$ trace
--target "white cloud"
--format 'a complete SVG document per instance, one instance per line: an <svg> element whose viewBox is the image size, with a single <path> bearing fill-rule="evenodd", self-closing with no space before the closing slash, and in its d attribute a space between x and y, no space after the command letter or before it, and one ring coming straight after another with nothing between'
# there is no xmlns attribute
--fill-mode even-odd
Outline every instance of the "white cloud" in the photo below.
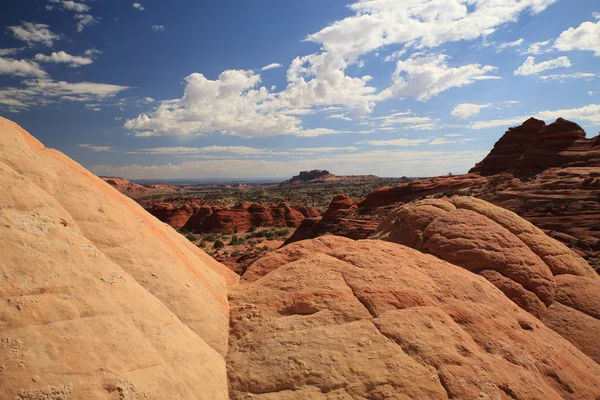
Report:
<svg viewBox="0 0 600 400"><path fill-rule="evenodd" d="M347 121L353 121L353 119L349 117L345 114L334 114L329 116L328 115L327 119L337 119Z"/></svg>
<svg viewBox="0 0 600 400"><path fill-rule="evenodd" d="M405 61L399 61L395 72L392 78L392 85L381 93L380 97L384 99L389 98L412 97L420 101L426 101L442 92L454 87L459 87L471 84L478 80L489 78L487 74L496 70L494 66L482 66L478 64L466 65L454 68L448 65L449 56L443 55L427 56L419 58L410 58Z"/></svg>
<svg viewBox="0 0 600 400"><path fill-rule="evenodd" d="M576 79L582 79L590 81L598 77L598 74L593 73L577 72L579 73L565 74L556 74L539 76L538 78L543 81L556 81L563 82Z"/></svg>
<svg viewBox="0 0 600 400"><path fill-rule="evenodd" d="M77 31L80 32L88 26L96 24L98 22L92 15L86 14L76 14L74 18L78 20L77 27Z"/></svg>
<svg viewBox="0 0 600 400"><path fill-rule="evenodd" d="M502 44L497 45L497 52L499 53L509 48L519 47L523 44L524 40L525 39L521 38L517 40L512 42L500 43Z"/></svg>
<svg viewBox="0 0 600 400"><path fill-rule="evenodd" d="M302 148L295 148L286 150L282 150L265 148L256 148L244 146L215 146L197 147L165 147L141 149L130 153L137 154L169 155L178 156L199 156L226 153L241 156L287 156L295 154L305 156L312 154L346 152L358 151L358 148L353 146L341 147L324 147Z"/></svg>
<svg viewBox="0 0 600 400"><path fill-rule="evenodd" d="M405 48L400 50L394 51L394 52L384 58L384 62L391 62L399 60L403 54L404 55L406 52Z"/></svg>
<svg viewBox="0 0 600 400"><path fill-rule="evenodd" d="M535 61L535 57L529 56L525 62L518 69L514 71L514 75L521 75L525 76L530 75L535 75L547 70L559 68L567 68L571 66L571 63L568 57L563 56L536 64Z"/></svg>
<svg viewBox="0 0 600 400"><path fill-rule="evenodd" d="M550 40L546 40L548 41L537 42L530 44L527 50L521 53L523 54L527 54L538 55L554 51L550 45L553 42Z"/></svg>
<svg viewBox="0 0 600 400"><path fill-rule="evenodd" d="M414 139L400 138L398 139L389 140L373 141L367 141L366 143L372 146L396 146L400 147L415 146L424 144L429 142L431 139Z"/></svg>
<svg viewBox="0 0 600 400"><path fill-rule="evenodd" d="M146 9L139 3L136 2L132 4L133 8L137 9L139 11L143 11Z"/></svg>
<svg viewBox="0 0 600 400"><path fill-rule="evenodd" d="M85 148L95 151L93 152L107 152L112 151L112 147L110 146L99 146L88 144L80 144L76 147Z"/></svg>
<svg viewBox="0 0 600 400"><path fill-rule="evenodd" d="M282 134L297 133L301 132L300 119L281 113L284 106L276 96L263 87L256 89L256 85L260 82L260 76L252 71L232 70L223 72L217 80L209 80L201 74L195 73L186 78L187 84L182 99L163 101L151 115L142 114L126 122L125 127L129 130L157 135L176 135L203 134L218 131L227 134L242 136L273 136Z"/></svg>
<svg viewBox="0 0 600 400"><path fill-rule="evenodd" d="M265 66L261 68L261 71L265 71L267 70L274 69L282 67L282 65L278 63L272 63L270 64Z"/></svg>
<svg viewBox="0 0 600 400"><path fill-rule="evenodd" d="M90 57L74 56L67 53L63 51L55 52L48 56L43 54L36 54L35 59L40 62L57 63L63 63L67 64L71 67L78 67L88 65L93 63L93 59Z"/></svg>
<svg viewBox="0 0 600 400"><path fill-rule="evenodd" d="M61 5L66 9L72 11L79 13L84 13L90 10L90 7L84 4L73 1L67 0L69 1L62 1Z"/></svg>
<svg viewBox="0 0 600 400"><path fill-rule="evenodd" d="M592 14L595 19L600 19L600 12L595 12Z"/></svg>
<svg viewBox="0 0 600 400"><path fill-rule="evenodd" d="M43 77L47 75L45 71L36 63L31 61L23 60L18 60L7 58L0 57L0 75L7 75L25 77Z"/></svg>
<svg viewBox="0 0 600 400"><path fill-rule="evenodd" d="M166 28L162 25L152 25L151 29L156 32L163 32L165 29Z"/></svg>
<svg viewBox="0 0 600 400"><path fill-rule="evenodd" d="M186 94L180 99L163 101L157 109L126 122L126 127L139 135L184 135L217 132L247 137L270 136L289 134L304 136L341 133L327 128L303 129L300 116L317 110L335 106L355 118L362 118L372 112L376 104L391 98L413 97L423 102L451 88L466 86L478 80L501 78L489 74L497 68L475 64L449 66L447 55L412 55L407 61L399 61L390 86L381 92L370 84L372 76L348 76L347 71L351 66L361 67L361 56L390 45L403 46L404 50L433 48L449 42L475 39L489 35L506 23L515 22L524 11L534 14L542 11L557 0L438 0L430 3L423 0L359 0L349 7L355 13L305 38L320 45L319 52L295 58L287 69L287 86L278 93L258 86L260 75L252 73L252 83L238 89L224 101L225 96L220 93L224 77L237 74L241 71L224 71L220 78L214 81L206 79L202 74L193 74L187 77ZM413 129L433 129L434 123L414 124ZM403 50L398 50L390 59L400 56Z"/></svg>
<svg viewBox="0 0 600 400"><path fill-rule="evenodd" d="M446 42L470 40L489 35L502 25L511 22L516 22L522 12L540 13L556 0L507 0L503 1L473 0L467 2L459 0L442 0L434 2L425 2L421 0L361 0L349 6L356 14L335 23L310 36L306 39L322 44L326 52L344 54L346 59L353 61L360 55L387 45L405 43L418 47L436 47Z"/></svg>
<svg viewBox="0 0 600 400"><path fill-rule="evenodd" d="M17 48L6 48L4 49L0 48L0 57L14 55L21 51L23 49Z"/></svg>
<svg viewBox="0 0 600 400"><path fill-rule="evenodd" d="M483 129L495 127L505 127L517 125L522 123L532 116L538 119L545 120L546 122L553 121L559 117L575 121L583 121L590 122L594 124L600 124L600 104L592 104L580 108L555 110L553 111L544 111L538 112L533 115L513 117L508 118L474 122L470 129Z"/></svg>
<svg viewBox="0 0 600 400"><path fill-rule="evenodd" d="M461 119L468 119L479 114L481 109L488 108L491 104L481 104L463 103L458 105L452 110L451 114L454 118Z"/></svg>
<svg viewBox="0 0 600 400"><path fill-rule="evenodd" d="M29 22L23 22L18 26L10 26L6 28L11 31L14 37L19 40L26 42L31 46L37 44L42 44L51 47L54 41L60 39L60 37L49 30L49 25L43 24L37 24Z"/></svg>
<svg viewBox="0 0 600 400"><path fill-rule="evenodd" d="M564 51L580 50L587 51L594 51L596 56L600 56L600 21L595 23L591 22L585 22L576 28L570 28L562 33L556 41L554 46L559 50Z"/></svg>
<svg viewBox="0 0 600 400"><path fill-rule="evenodd" d="M122 91L127 90L129 87L123 86L90 82L69 83L62 81L55 81L51 79L42 78L40 79L33 79L24 81L22 87L4 87L0 88L0 104L8 107L10 111L19 111L28 109L34 106L43 106L61 101L88 102L95 102L107 100L112 98Z"/></svg>

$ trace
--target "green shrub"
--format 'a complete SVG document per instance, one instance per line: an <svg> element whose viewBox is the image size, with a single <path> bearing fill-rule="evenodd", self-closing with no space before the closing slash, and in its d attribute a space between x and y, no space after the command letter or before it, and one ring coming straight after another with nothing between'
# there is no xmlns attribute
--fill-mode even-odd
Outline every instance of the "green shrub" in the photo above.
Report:
<svg viewBox="0 0 600 400"><path fill-rule="evenodd" d="M222 249L226 245L219 239L214 242L213 248L217 250Z"/></svg>

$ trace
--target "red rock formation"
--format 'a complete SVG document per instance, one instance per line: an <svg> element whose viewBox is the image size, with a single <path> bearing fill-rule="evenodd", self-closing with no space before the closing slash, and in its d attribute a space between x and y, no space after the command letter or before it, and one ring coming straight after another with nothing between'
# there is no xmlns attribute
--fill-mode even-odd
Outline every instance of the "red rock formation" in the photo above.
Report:
<svg viewBox="0 0 600 400"><path fill-rule="evenodd" d="M366 180L371 180L382 179L373 175L359 175L339 176L331 174L328 170L312 170L310 171L302 171L297 175L279 185L280 186L311 184L323 183L340 182L354 182Z"/></svg>
<svg viewBox="0 0 600 400"><path fill-rule="evenodd" d="M302 240L314 238L326 234L334 234L355 239L367 237L376 231L380 221L378 219L356 218L357 204L347 194L337 194L332 200L326 212L324 213L322 218L310 218L304 219L294 234L284 243L287 244Z"/></svg>
<svg viewBox="0 0 600 400"><path fill-rule="evenodd" d="M375 240L355 241L339 237L325 236L318 239L294 243L268 255L251 266L240 283L230 291L231 316L230 345L227 359L231 400L254 398L279 399L560 399L597 399L600 394L600 366L533 316L518 307L488 281L461 268L404 246Z"/></svg>
<svg viewBox="0 0 600 400"><path fill-rule="evenodd" d="M197 233L209 233L240 232L247 231L251 226L260 227L298 227L306 217L320 217L319 211L313 207L305 206L291 206L285 203L275 204L268 206L249 202L239 203L230 208L221 206L203 206L193 203L176 206L170 203L161 202L148 205L148 211L162 221L167 223L175 228L182 228Z"/></svg>
<svg viewBox="0 0 600 400"><path fill-rule="evenodd" d="M600 330L600 276L582 259L561 243L545 235L541 230L512 212L472 197L454 197L443 199L429 199L409 203L392 212L373 237L399 243L433 255L485 277L515 303L543 321L600 364L600 344L593 338Z"/></svg>
<svg viewBox="0 0 600 400"><path fill-rule="evenodd" d="M147 210L149 212L160 220L177 229L184 227L190 218L198 211L199 207L197 204L185 204L180 206L176 206L171 203L160 202L162 203L153 203Z"/></svg>
<svg viewBox="0 0 600 400"><path fill-rule="evenodd" d="M588 260L592 266L600 272L600 190L600 136L589 139L584 138L584 133L578 125L561 119L550 125L546 125L541 121L530 119L520 127L512 128L498 141L488 156L474 167L468 175L446 176L416 180L409 183L378 190L368 195L359 203L356 211L337 221L337 226L330 225L327 220L306 222L288 242L307 239L330 233L346 236L356 239L369 237L374 231L364 227L373 226L382 221L390 211L400 205L420 198L445 196L460 193L474 196L513 211L542 229L550 236L566 244Z"/></svg>

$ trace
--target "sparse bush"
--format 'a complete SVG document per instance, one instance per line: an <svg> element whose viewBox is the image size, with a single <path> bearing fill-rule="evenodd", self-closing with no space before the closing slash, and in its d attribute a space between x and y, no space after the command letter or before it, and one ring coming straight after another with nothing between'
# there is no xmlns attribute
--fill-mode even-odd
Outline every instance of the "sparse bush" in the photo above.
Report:
<svg viewBox="0 0 600 400"><path fill-rule="evenodd" d="M214 243L213 247L216 251L217 250L221 249L225 247L225 244L219 239L217 239Z"/></svg>

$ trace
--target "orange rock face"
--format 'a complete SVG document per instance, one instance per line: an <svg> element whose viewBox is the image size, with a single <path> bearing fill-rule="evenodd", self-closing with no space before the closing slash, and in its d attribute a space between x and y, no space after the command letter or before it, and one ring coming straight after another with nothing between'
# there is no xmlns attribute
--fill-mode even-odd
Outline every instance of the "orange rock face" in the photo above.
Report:
<svg viewBox="0 0 600 400"><path fill-rule="evenodd" d="M448 199L424 200L404 205L391 214L374 237L405 245L433 255L484 277L522 308L539 318L595 360L600 363L600 345L591 340L600 330L600 276L581 258L561 243L548 237L538 228L511 212L478 199L467 197L453 197Z"/></svg>
<svg viewBox="0 0 600 400"><path fill-rule="evenodd" d="M227 358L231 398L300 399L485 399L596 399L600 394L600 366L534 316L518 307L490 282L462 268L397 244L370 240L356 242L345 238L325 236L315 239L292 244L268 255L253 265L230 295L231 313L230 349Z"/></svg>

